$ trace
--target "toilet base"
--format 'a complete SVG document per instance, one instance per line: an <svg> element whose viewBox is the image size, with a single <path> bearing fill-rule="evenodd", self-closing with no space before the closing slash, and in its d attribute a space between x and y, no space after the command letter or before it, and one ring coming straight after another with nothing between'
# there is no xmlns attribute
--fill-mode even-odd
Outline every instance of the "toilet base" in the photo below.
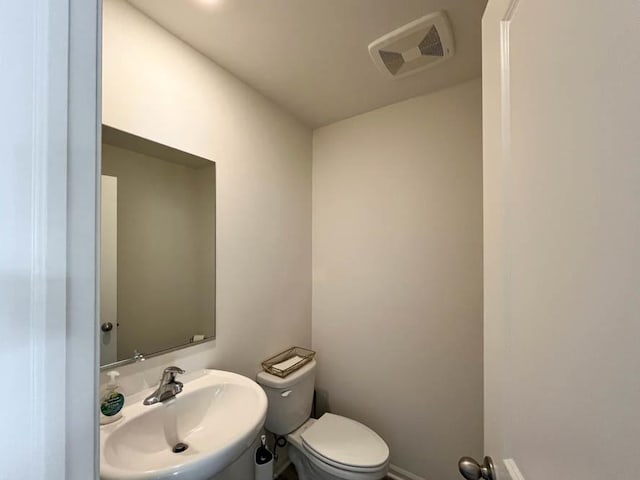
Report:
<svg viewBox="0 0 640 480"><path fill-rule="evenodd" d="M307 459L305 455L298 450L295 446L291 445L289 447L289 456L291 461L295 467L299 480L343 480L338 477L332 475L327 472L324 472L317 468Z"/></svg>

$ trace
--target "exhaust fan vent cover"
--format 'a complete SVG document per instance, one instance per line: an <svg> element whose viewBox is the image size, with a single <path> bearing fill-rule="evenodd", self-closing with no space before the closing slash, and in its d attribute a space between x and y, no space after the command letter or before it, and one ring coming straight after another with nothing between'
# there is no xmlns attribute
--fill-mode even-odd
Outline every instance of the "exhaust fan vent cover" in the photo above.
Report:
<svg viewBox="0 0 640 480"><path fill-rule="evenodd" d="M381 72L393 78L401 78L437 64L453 56L455 52L453 37L448 19L444 10L423 17L397 29L372 42L368 47L370 55L374 63Z"/></svg>

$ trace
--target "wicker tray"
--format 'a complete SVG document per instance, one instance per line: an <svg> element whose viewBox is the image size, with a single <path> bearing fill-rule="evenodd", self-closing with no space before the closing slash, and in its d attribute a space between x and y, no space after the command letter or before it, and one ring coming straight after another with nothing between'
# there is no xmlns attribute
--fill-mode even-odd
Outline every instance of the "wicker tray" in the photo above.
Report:
<svg viewBox="0 0 640 480"><path fill-rule="evenodd" d="M262 367L264 371L279 377L284 378L302 367L311 361L317 352L300 347L292 347L262 362Z"/></svg>

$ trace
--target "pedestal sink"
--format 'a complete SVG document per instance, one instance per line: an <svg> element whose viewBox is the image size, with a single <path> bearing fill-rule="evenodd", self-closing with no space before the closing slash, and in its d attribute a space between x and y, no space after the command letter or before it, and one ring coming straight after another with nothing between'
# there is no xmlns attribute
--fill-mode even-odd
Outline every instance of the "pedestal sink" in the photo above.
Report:
<svg viewBox="0 0 640 480"><path fill-rule="evenodd" d="M104 480L157 480L178 478L182 480L207 480L228 466L251 446L264 424L267 406L267 398L260 386L246 377L226 371L203 370L192 379L185 381L183 391L171 400L151 406L145 406L140 399L131 398L123 410L123 418L112 424L100 427L100 478Z"/></svg>

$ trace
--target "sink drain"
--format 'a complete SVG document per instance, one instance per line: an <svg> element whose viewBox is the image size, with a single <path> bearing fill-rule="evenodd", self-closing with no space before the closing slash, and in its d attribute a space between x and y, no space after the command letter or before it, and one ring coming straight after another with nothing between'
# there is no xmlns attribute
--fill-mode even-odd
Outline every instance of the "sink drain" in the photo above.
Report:
<svg viewBox="0 0 640 480"><path fill-rule="evenodd" d="M172 449L172 451L175 453L181 453L188 449L189 447L186 443L178 442Z"/></svg>

